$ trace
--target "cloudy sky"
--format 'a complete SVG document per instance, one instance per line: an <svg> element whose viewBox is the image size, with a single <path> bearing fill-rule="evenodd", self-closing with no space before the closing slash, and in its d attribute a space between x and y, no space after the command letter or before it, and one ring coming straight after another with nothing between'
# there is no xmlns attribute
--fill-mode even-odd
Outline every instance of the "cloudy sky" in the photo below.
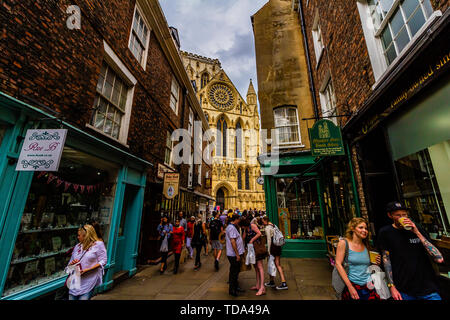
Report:
<svg viewBox="0 0 450 320"><path fill-rule="evenodd" d="M169 25L178 29L182 50L208 57L219 59L223 68L245 100L250 78L257 91L257 84L254 40L250 17L260 9L269 0L159 0Z"/></svg>

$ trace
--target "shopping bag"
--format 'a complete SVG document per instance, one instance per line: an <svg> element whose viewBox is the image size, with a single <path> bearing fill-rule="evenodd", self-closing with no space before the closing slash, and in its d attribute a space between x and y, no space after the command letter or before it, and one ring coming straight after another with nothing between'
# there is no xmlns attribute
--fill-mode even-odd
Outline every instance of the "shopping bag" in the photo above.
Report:
<svg viewBox="0 0 450 320"><path fill-rule="evenodd" d="M373 265L371 265L368 269L368 273L370 273L371 274L372 284L380 298L384 300L390 299L391 295L389 288L387 287L386 276L385 272L382 271L380 267Z"/></svg>
<svg viewBox="0 0 450 320"><path fill-rule="evenodd" d="M65 268L65 272L69 275L66 281L66 285L69 290L79 290L81 287L81 274L80 270L79 263L71 265L70 265Z"/></svg>
<svg viewBox="0 0 450 320"><path fill-rule="evenodd" d="M250 264L248 265L245 264L245 260L241 255L240 264L240 272L248 271L251 270L251 266ZM247 252L245 252L245 257L247 254Z"/></svg>
<svg viewBox="0 0 450 320"><path fill-rule="evenodd" d="M166 234L163 240L160 248L160 252L168 252L168 241L167 236Z"/></svg>
<svg viewBox="0 0 450 320"><path fill-rule="evenodd" d="M274 256L270 255L269 257L268 264L268 274L273 277L277 276L276 275L276 270L277 272L276 266L274 260L275 262L275 260Z"/></svg>
<svg viewBox="0 0 450 320"><path fill-rule="evenodd" d="M180 260L180 264L182 264L185 262L188 252L187 254L187 250L184 246L181 251Z"/></svg>
<svg viewBox="0 0 450 320"><path fill-rule="evenodd" d="M336 297L340 300L342 293L346 286L337 269L335 265L332 272L332 287L334 288ZM345 246L346 244L345 251L345 255L343 263L343 266L345 270L345 271L347 275L349 270L348 263L349 248L347 240L343 238L339 238L345 240Z"/></svg>
<svg viewBox="0 0 450 320"><path fill-rule="evenodd" d="M247 247L247 252L245 264L247 265L251 264L255 264L256 263L254 245L249 243Z"/></svg>

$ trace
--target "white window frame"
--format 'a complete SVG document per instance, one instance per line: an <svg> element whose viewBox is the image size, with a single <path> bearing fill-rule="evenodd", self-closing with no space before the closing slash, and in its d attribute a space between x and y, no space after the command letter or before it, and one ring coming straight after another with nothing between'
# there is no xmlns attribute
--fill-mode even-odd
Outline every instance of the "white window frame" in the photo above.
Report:
<svg viewBox="0 0 450 320"><path fill-rule="evenodd" d="M312 34L315 53L316 59L316 63L318 64L322 55L324 50L324 46L322 34L319 22L319 15L317 10L316 12L312 29Z"/></svg>
<svg viewBox="0 0 450 320"><path fill-rule="evenodd" d="M170 93L171 91L169 103L171 108L175 113L176 114L178 114L178 108L180 100L180 86L175 76L173 76L172 79ZM175 99L175 105L172 104L174 104L172 98Z"/></svg>
<svg viewBox="0 0 450 320"><path fill-rule="evenodd" d="M397 54L396 58L389 64L384 54L384 50L381 38L381 34L392 15L400 4L400 0L395 0L391 8L380 25L378 29L375 26L370 11L368 0L357 0L357 5L362 25L362 27L374 76L376 82L372 88L373 90L383 82L386 76L398 63L409 48L413 46L418 39L435 20L442 16L442 12L438 10L431 13L431 15L427 17L425 22L412 38L410 37L409 28L406 27L410 40L403 50ZM423 0L420 0L420 5L423 9Z"/></svg>
<svg viewBox="0 0 450 320"><path fill-rule="evenodd" d="M172 167L172 156L173 152L174 142L172 139L172 133L168 130L166 130L166 136L165 151L164 160L164 164L170 167ZM166 162L167 158L166 154L168 149L169 151L170 149L169 161L169 163ZM168 144L168 140L170 140L170 148L169 148Z"/></svg>
<svg viewBox="0 0 450 320"><path fill-rule="evenodd" d="M276 137L277 141L276 145L277 145L281 147L286 146L290 147L303 146L301 141L302 139L301 138L300 123L298 115L298 108L294 106L281 106L273 109L274 128L276 131ZM297 122L296 121L298 133L298 141L282 142L280 142L278 130L276 129L283 127L289 127L293 125L281 126L276 127L276 121L275 112L281 109L295 109Z"/></svg>
<svg viewBox="0 0 450 320"><path fill-rule="evenodd" d="M333 82L331 78L331 74L328 72L319 90L319 94L320 98L322 115L323 117L337 115L336 101L335 90ZM334 118L324 118L332 121L336 125L338 125L337 118L333 117Z"/></svg>
<svg viewBox="0 0 450 320"><path fill-rule="evenodd" d="M135 87L137 80L133 75L114 52L110 46L103 40L104 50L104 59L108 66L114 70L128 88L127 94L124 114L122 118L120 131L118 140L117 139L94 127L91 123L87 123L86 126L110 138L128 147L127 142L132 106Z"/></svg>
<svg viewBox="0 0 450 320"><path fill-rule="evenodd" d="M150 35L152 30L149 26L149 24L146 18L143 14L143 10L141 9L139 4L137 0L133 14L132 24L130 30L130 34L128 44L128 49L132 52L133 56L137 59L145 71L146 69L146 64L148 55ZM144 25L147 29L147 35L145 39L144 38L145 43L142 43L142 40L138 37L133 28L135 21L136 14L137 12ZM139 42L144 48L141 59L141 61L140 62L136 56L135 56L131 47L133 36L134 35L139 41Z"/></svg>

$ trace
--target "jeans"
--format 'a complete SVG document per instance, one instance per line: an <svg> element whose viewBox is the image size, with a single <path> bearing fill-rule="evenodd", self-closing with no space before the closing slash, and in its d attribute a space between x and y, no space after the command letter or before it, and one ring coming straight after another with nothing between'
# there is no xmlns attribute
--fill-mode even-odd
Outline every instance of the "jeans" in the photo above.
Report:
<svg viewBox="0 0 450 320"><path fill-rule="evenodd" d="M228 259L230 263L229 278L229 292L232 293L236 293L238 286L238 278L240 270L240 262L236 260L236 257L231 256L227 256Z"/></svg>
<svg viewBox="0 0 450 320"><path fill-rule="evenodd" d="M187 237L186 240L186 247L189 251L189 254L190 258L193 258L193 249L191 245L192 238Z"/></svg>
<svg viewBox="0 0 450 320"><path fill-rule="evenodd" d="M83 300L90 300L92 298L93 294L93 290L85 294L78 296L74 296L69 294L69 299L70 301Z"/></svg>
<svg viewBox="0 0 450 320"><path fill-rule="evenodd" d="M439 294L436 292L427 295L421 296L414 296L410 295L400 292L401 295L403 300L442 300Z"/></svg>
<svg viewBox="0 0 450 320"><path fill-rule="evenodd" d="M200 259L201 255L202 245L197 245L196 247L195 245L196 253L195 262L195 266L197 266L201 265L201 263Z"/></svg>

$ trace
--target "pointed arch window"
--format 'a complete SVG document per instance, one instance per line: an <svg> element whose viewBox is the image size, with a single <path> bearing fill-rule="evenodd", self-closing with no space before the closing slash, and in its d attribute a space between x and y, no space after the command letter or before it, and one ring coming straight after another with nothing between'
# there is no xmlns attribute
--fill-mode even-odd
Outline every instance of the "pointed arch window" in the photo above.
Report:
<svg viewBox="0 0 450 320"><path fill-rule="evenodd" d="M250 183L249 170L247 167L245 170L245 188L246 190L250 190Z"/></svg>
<svg viewBox="0 0 450 320"><path fill-rule="evenodd" d="M242 189L242 169L240 168L238 168L237 175L237 179L238 189Z"/></svg>
<svg viewBox="0 0 450 320"><path fill-rule="evenodd" d="M204 88L207 84L209 81L209 74L205 72L206 73L202 74L201 79L201 88Z"/></svg>
<svg viewBox="0 0 450 320"><path fill-rule="evenodd" d="M237 122L236 126L235 143L236 148L235 157L238 158L242 158L242 128L240 122Z"/></svg>
<svg viewBox="0 0 450 320"><path fill-rule="evenodd" d="M217 123L217 136L216 151L216 155L226 157L227 155L227 124L224 117L220 117Z"/></svg>

